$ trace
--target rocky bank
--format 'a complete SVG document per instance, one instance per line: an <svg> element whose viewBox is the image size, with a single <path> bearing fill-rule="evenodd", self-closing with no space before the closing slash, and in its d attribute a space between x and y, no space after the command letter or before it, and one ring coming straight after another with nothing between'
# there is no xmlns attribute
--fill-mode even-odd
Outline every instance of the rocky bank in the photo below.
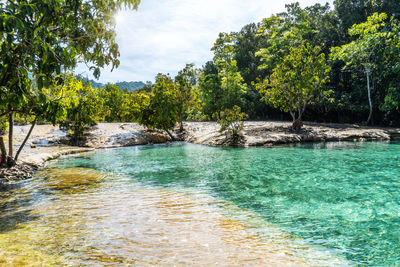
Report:
<svg viewBox="0 0 400 267"><path fill-rule="evenodd" d="M67 146L67 133L56 126L44 125L36 126L20 157L19 165L10 169L0 169L0 181L7 182L31 177L32 173L49 160L67 154L83 152L101 148L106 148L163 143L172 141L168 135L160 131L149 131L135 123L101 123L91 129L84 147L75 147ZM368 127L350 124L328 124L306 123L300 132L296 133L292 131L290 122L249 121L244 123L243 137L238 146L263 146L267 147L282 144L306 142L347 141L379 141L400 140L400 128L390 128ZM184 122L185 133L181 135L176 134L175 139L192 143L216 146L226 146L231 145L230 140L225 134L219 132L219 125L214 122ZM29 126L15 126L15 150L29 130Z"/></svg>
<svg viewBox="0 0 400 267"><path fill-rule="evenodd" d="M353 124L327 124L305 123L301 131L297 133L291 130L292 122L287 122L248 121L244 123L243 138L240 146L272 146L282 144L286 144L306 142L350 141L379 141L400 140L400 128L391 128L371 127L361 126ZM188 133L186 141L201 144L217 146L226 145L230 145L225 135L218 132L218 124L214 122L191 122L186 124L186 128Z"/></svg>

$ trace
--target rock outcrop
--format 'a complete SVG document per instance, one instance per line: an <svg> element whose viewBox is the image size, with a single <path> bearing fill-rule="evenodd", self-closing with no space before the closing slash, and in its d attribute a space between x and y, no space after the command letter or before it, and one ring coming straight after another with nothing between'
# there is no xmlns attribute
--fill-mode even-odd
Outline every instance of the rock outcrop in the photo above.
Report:
<svg viewBox="0 0 400 267"><path fill-rule="evenodd" d="M327 124L305 123L299 132L293 132L291 123L287 122L251 122L245 122L244 126L242 146L271 146L281 144L308 142L346 141L377 141L400 140L400 129L396 128L364 127L356 125L332 124ZM187 141L194 143L217 146L230 144L226 141L226 135L222 134L218 131L219 127L217 123L213 122L192 122L186 124L189 133Z"/></svg>

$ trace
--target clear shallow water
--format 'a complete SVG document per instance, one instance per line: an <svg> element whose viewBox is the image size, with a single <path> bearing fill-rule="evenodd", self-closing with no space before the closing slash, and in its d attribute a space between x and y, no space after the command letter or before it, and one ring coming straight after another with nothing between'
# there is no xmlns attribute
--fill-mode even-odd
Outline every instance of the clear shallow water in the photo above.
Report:
<svg viewBox="0 0 400 267"><path fill-rule="evenodd" d="M96 264L103 263L140 264L210 264L218 262L228 265L232 263L313 265L396 265L400 263L400 145L396 143L328 143L271 148L218 148L187 144L128 148L99 151L57 161L39 177L14 188L12 197L2 193L0 224L0 259L18 264L17 254L30 255L33 262Z"/></svg>

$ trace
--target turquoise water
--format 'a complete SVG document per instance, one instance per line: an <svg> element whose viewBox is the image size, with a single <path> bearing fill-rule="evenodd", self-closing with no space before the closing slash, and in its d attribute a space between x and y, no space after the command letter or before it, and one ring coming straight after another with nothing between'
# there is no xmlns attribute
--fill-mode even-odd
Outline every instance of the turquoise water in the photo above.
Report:
<svg viewBox="0 0 400 267"><path fill-rule="evenodd" d="M276 224L286 232L301 239L306 243L345 257L350 263L365 265L400 265L400 143L367 143L333 143L297 145L292 147L260 148L219 148L188 144L180 144L126 148L100 151L58 161L57 168L90 168L129 177L134 181L161 188L194 188L219 199L232 202L238 206L255 212L270 223Z"/></svg>

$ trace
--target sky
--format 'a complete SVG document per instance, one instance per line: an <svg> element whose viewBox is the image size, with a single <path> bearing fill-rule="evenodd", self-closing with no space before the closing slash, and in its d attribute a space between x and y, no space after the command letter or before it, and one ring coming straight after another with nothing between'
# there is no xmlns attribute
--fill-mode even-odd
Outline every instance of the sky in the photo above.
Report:
<svg viewBox="0 0 400 267"><path fill-rule="evenodd" d="M166 0L142 0L137 11L129 10L120 11L116 16L116 23L117 41L121 55L119 68L110 73L110 68L104 68L98 81L102 83L124 81L153 81L157 73L169 74L173 77L188 63L193 63L199 68L206 62L212 59L213 55L210 50L218 36L219 32L226 32L239 31L244 25L254 22L259 22L270 15L285 11L285 5L296 1L293 0ZM328 1L332 7L333 0L297 0L303 8L318 3L324 4ZM93 78L85 65L79 65L74 73Z"/></svg>

